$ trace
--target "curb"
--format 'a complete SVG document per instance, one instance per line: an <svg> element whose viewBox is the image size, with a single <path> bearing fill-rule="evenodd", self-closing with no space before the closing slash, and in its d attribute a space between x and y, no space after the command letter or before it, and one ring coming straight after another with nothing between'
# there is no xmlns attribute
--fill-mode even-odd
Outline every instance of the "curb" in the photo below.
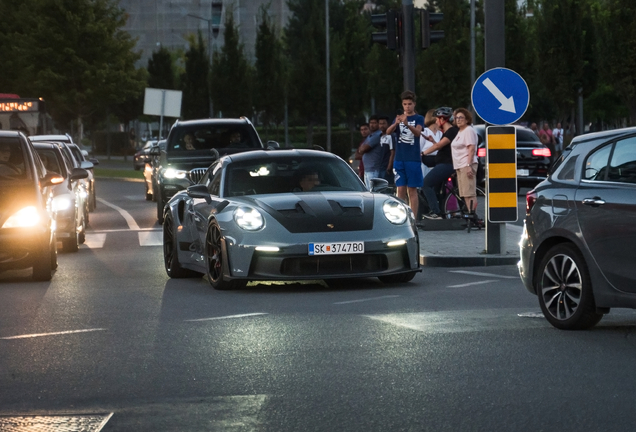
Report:
<svg viewBox="0 0 636 432"><path fill-rule="evenodd" d="M429 255L424 255L420 254L420 265L428 267L466 267L489 266L512 265L516 265L520 259L519 256L509 255L498 255L468 256L451 256Z"/></svg>

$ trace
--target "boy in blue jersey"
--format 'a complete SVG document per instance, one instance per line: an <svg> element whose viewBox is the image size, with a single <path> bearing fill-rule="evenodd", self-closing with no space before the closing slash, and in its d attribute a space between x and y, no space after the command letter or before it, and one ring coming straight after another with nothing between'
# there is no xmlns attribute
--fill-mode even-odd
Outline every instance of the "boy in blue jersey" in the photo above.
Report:
<svg viewBox="0 0 636 432"><path fill-rule="evenodd" d="M420 141L419 137L424 126L424 117L415 112L416 96L413 92L407 90L401 94L402 106L405 113L397 116L393 124L385 131L388 135L398 129L398 138L395 149L395 154L393 166L398 197L405 201L408 194L408 202L414 214L418 215L418 201L417 188L422 186L423 178L421 166Z"/></svg>

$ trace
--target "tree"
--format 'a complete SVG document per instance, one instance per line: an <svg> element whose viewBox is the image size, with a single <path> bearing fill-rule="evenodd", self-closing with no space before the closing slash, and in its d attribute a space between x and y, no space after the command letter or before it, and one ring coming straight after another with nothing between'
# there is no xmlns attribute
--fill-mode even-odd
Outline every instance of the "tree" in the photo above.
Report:
<svg viewBox="0 0 636 432"><path fill-rule="evenodd" d="M182 109L182 117L185 119L192 119L207 118L210 116L208 79L209 75L209 62L206 47L200 31L197 35L188 35L188 41L190 46L189 50L185 53L185 71L182 77L183 88Z"/></svg>
<svg viewBox="0 0 636 432"><path fill-rule="evenodd" d="M298 117L302 119L306 127L306 133L307 143L311 146L313 142L313 128L317 123L325 118L326 106L326 91L325 28L324 0L290 0L288 4L290 12L290 17L285 30L285 42L290 63L289 82L289 97L290 105Z"/></svg>
<svg viewBox="0 0 636 432"><path fill-rule="evenodd" d="M282 42L278 36L276 27L272 23L266 7L262 6L260 10L260 22L256 39L256 55L254 89L254 106L256 110L260 114L267 132L271 122L278 124L283 118L285 87L285 77Z"/></svg>
<svg viewBox="0 0 636 432"><path fill-rule="evenodd" d="M224 44L220 52L216 51L213 56L212 68L211 91L216 114L221 112L224 117L235 117L246 116L250 117L253 111L252 102L252 69L245 56L243 44L240 40L239 30L234 20L232 10L227 10L224 34Z"/></svg>
<svg viewBox="0 0 636 432"><path fill-rule="evenodd" d="M162 46L159 50L153 52L152 57L148 59L148 64L147 68L148 72L148 86L152 88L163 89L176 89L174 61L172 55L168 49Z"/></svg>
<svg viewBox="0 0 636 432"><path fill-rule="evenodd" d="M32 20L21 24L28 31L22 42L30 48L24 54L31 66L24 70L22 79L29 80L32 91L47 100L51 115L60 123L66 123L73 119L77 120L81 140L83 133L83 119L100 111L104 105L114 106L139 95L145 86L144 70L134 68L140 54L133 52L134 42L128 33L122 30L125 23L125 15L114 0L43 0L29 3Z"/></svg>
<svg viewBox="0 0 636 432"><path fill-rule="evenodd" d="M636 4L629 0L604 0L595 7L595 12L599 19L599 59L604 68L600 68L602 76L605 82L612 87L629 110L630 125L636 125L636 77L634 73L636 69L636 30L633 23L636 18Z"/></svg>

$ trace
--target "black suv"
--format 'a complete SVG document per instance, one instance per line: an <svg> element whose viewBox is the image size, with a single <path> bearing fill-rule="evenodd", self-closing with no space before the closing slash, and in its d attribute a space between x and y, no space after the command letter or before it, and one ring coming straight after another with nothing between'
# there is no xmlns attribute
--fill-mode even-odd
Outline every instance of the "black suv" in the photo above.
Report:
<svg viewBox="0 0 636 432"><path fill-rule="evenodd" d="M175 123L170 130L165 149L153 147L150 152L151 156L155 155L159 157L154 195L157 203L157 218L159 223L163 223L163 217L164 207L168 200L176 193L199 181L210 165L222 155L265 148L251 122L245 116L238 119L208 119L185 121ZM278 143L272 141L268 143L268 148L279 148Z"/></svg>
<svg viewBox="0 0 636 432"><path fill-rule="evenodd" d="M65 180L57 173L47 171L27 137L19 131L0 131L0 271L11 269L33 268L33 280L45 281L51 279L53 270L57 267L57 256L55 226L52 201L51 185L60 183Z"/></svg>

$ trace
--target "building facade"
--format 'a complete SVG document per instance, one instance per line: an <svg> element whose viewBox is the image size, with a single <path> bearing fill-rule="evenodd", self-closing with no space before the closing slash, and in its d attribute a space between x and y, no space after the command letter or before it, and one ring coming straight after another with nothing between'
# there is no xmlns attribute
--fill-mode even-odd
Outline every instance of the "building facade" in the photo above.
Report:
<svg viewBox="0 0 636 432"><path fill-rule="evenodd" d="M259 21L261 7L269 3L269 14L274 24L280 29L285 26L289 17L289 10L285 0L119 0L120 7L129 15L124 29L137 39L136 49L142 52L140 64L145 66L152 53L163 46L169 49L188 49L187 35L200 31L204 39L210 41L213 50L222 47L224 26L227 14L232 12L248 58L253 60L255 56L254 49Z"/></svg>

